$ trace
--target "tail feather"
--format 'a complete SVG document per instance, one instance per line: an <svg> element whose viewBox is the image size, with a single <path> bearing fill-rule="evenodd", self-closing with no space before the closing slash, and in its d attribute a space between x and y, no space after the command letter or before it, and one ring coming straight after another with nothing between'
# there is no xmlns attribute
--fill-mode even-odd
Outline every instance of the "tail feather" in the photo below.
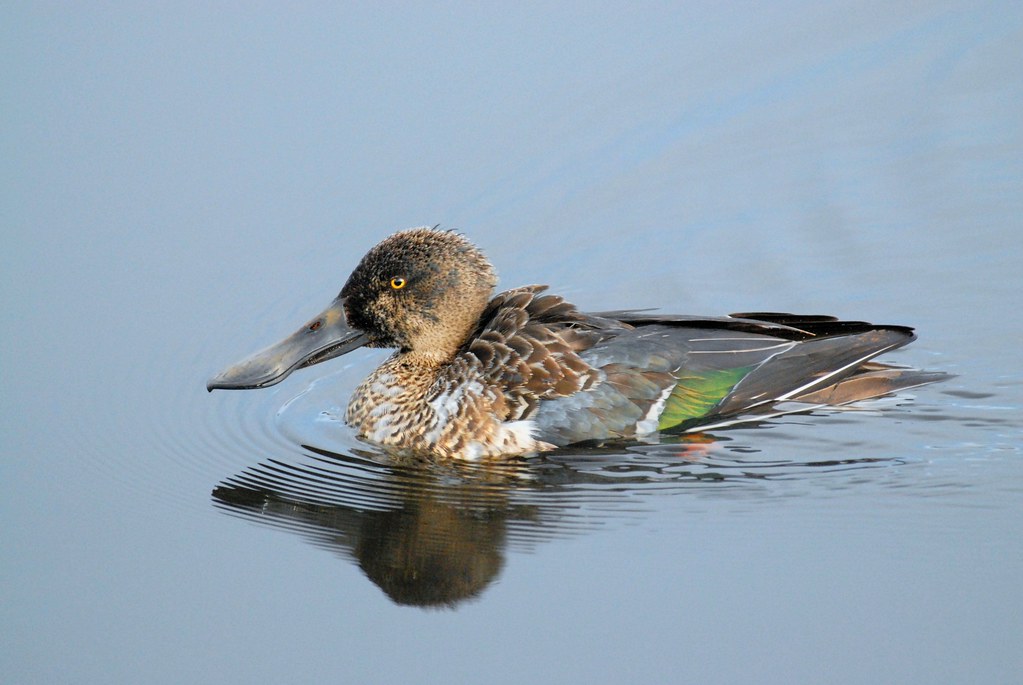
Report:
<svg viewBox="0 0 1023 685"><path fill-rule="evenodd" d="M878 363L870 363L862 367L862 371L839 382L812 392L797 396L792 400L811 404L842 405L863 400L872 399L904 390L946 380L950 374L895 367Z"/></svg>

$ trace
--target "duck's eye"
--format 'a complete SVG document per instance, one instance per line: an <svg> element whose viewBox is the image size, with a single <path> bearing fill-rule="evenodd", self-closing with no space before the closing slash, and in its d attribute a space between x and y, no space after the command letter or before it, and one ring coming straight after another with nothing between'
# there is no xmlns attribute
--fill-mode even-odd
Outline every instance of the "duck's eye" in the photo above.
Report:
<svg viewBox="0 0 1023 685"><path fill-rule="evenodd" d="M390 280L390 285L394 290L399 290L405 287L407 283L407 279L400 277L395 277Z"/></svg>

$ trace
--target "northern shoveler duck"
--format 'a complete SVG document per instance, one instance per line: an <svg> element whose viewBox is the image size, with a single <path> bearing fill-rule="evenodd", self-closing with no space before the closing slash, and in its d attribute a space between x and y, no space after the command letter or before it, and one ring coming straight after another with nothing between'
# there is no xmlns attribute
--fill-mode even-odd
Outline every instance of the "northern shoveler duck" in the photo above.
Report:
<svg viewBox="0 0 1023 685"><path fill-rule="evenodd" d="M397 352L366 378L351 397L345 420L367 441L409 452L464 459L474 459L533 453L577 442L643 439L662 431L681 432L712 428L825 405L843 404L938 380L941 375L873 362L875 356L909 343L915 337L910 327L839 320L833 317L759 313L716 318L620 312L585 313L539 284L491 294L496 284L495 270L477 247L459 233L422 227L403 231L386 238L364 256L331 306L291 336L223 371L207 383L208 390L261 388L278 383L293 371L343 355L361 346L396 348Z"/></svg>

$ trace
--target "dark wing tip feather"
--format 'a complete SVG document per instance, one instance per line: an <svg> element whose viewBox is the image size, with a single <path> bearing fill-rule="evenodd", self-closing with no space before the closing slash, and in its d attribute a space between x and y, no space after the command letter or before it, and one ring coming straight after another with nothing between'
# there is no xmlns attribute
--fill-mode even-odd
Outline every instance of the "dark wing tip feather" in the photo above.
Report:
<svg viewBox="0 0 1023 685"><path fill-rule="evenodd" d="M604 312L591 316L600 317L611 317L628 326L638 327L659 325L666 326L726 330L772 336L787 340L800 341L814 338L863 333L880 330L897 332L906 337L905 343L915 338L912 327L900 325L874 324L863 321L846 321L827 315L803 315L774 312L737 313L724 317L706 317L683 315L644 314L637 311L621 311L617 312Z"/></svg>
<svg viewBox="0 0 1023 685"><path fill-rule="evenodd" d="M898 332L910 336L910 340L914 338L913 328L901 325L875 324L864 321L850 320L842 320L834 316L826 315L803 315L787 313L769 312L731 313L729 318L776 324L793 328L809 334L813 337L821 337L861 333L878 330L888 330Z"/></svg>

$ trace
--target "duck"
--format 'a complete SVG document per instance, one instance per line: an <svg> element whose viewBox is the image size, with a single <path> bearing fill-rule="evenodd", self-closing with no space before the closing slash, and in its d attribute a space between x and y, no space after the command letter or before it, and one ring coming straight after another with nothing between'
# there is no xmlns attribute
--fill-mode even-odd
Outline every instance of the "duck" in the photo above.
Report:
<svg viewBox="0 0 1023 685"><path fill-rule="evenodd" d="M358 385L347 406L345 421L362 440L396 452L443 459L480 460L534 455L568 445L657 440L660 435L705 431L793 412L848 404L940 380L944 375L875 361L875 357L910 343L915 337L912 327L841 320L833 316L760 312L708 317L629 310L586 313L542 285L527 285L495 293L497 273L481 250L460 232L426 226L395 232L367 252L330 306L287 338L232 365L208 381L206 389L257 389L278 384L295 371L325 362L363 347L394 349L394 353Z"/></svg>

